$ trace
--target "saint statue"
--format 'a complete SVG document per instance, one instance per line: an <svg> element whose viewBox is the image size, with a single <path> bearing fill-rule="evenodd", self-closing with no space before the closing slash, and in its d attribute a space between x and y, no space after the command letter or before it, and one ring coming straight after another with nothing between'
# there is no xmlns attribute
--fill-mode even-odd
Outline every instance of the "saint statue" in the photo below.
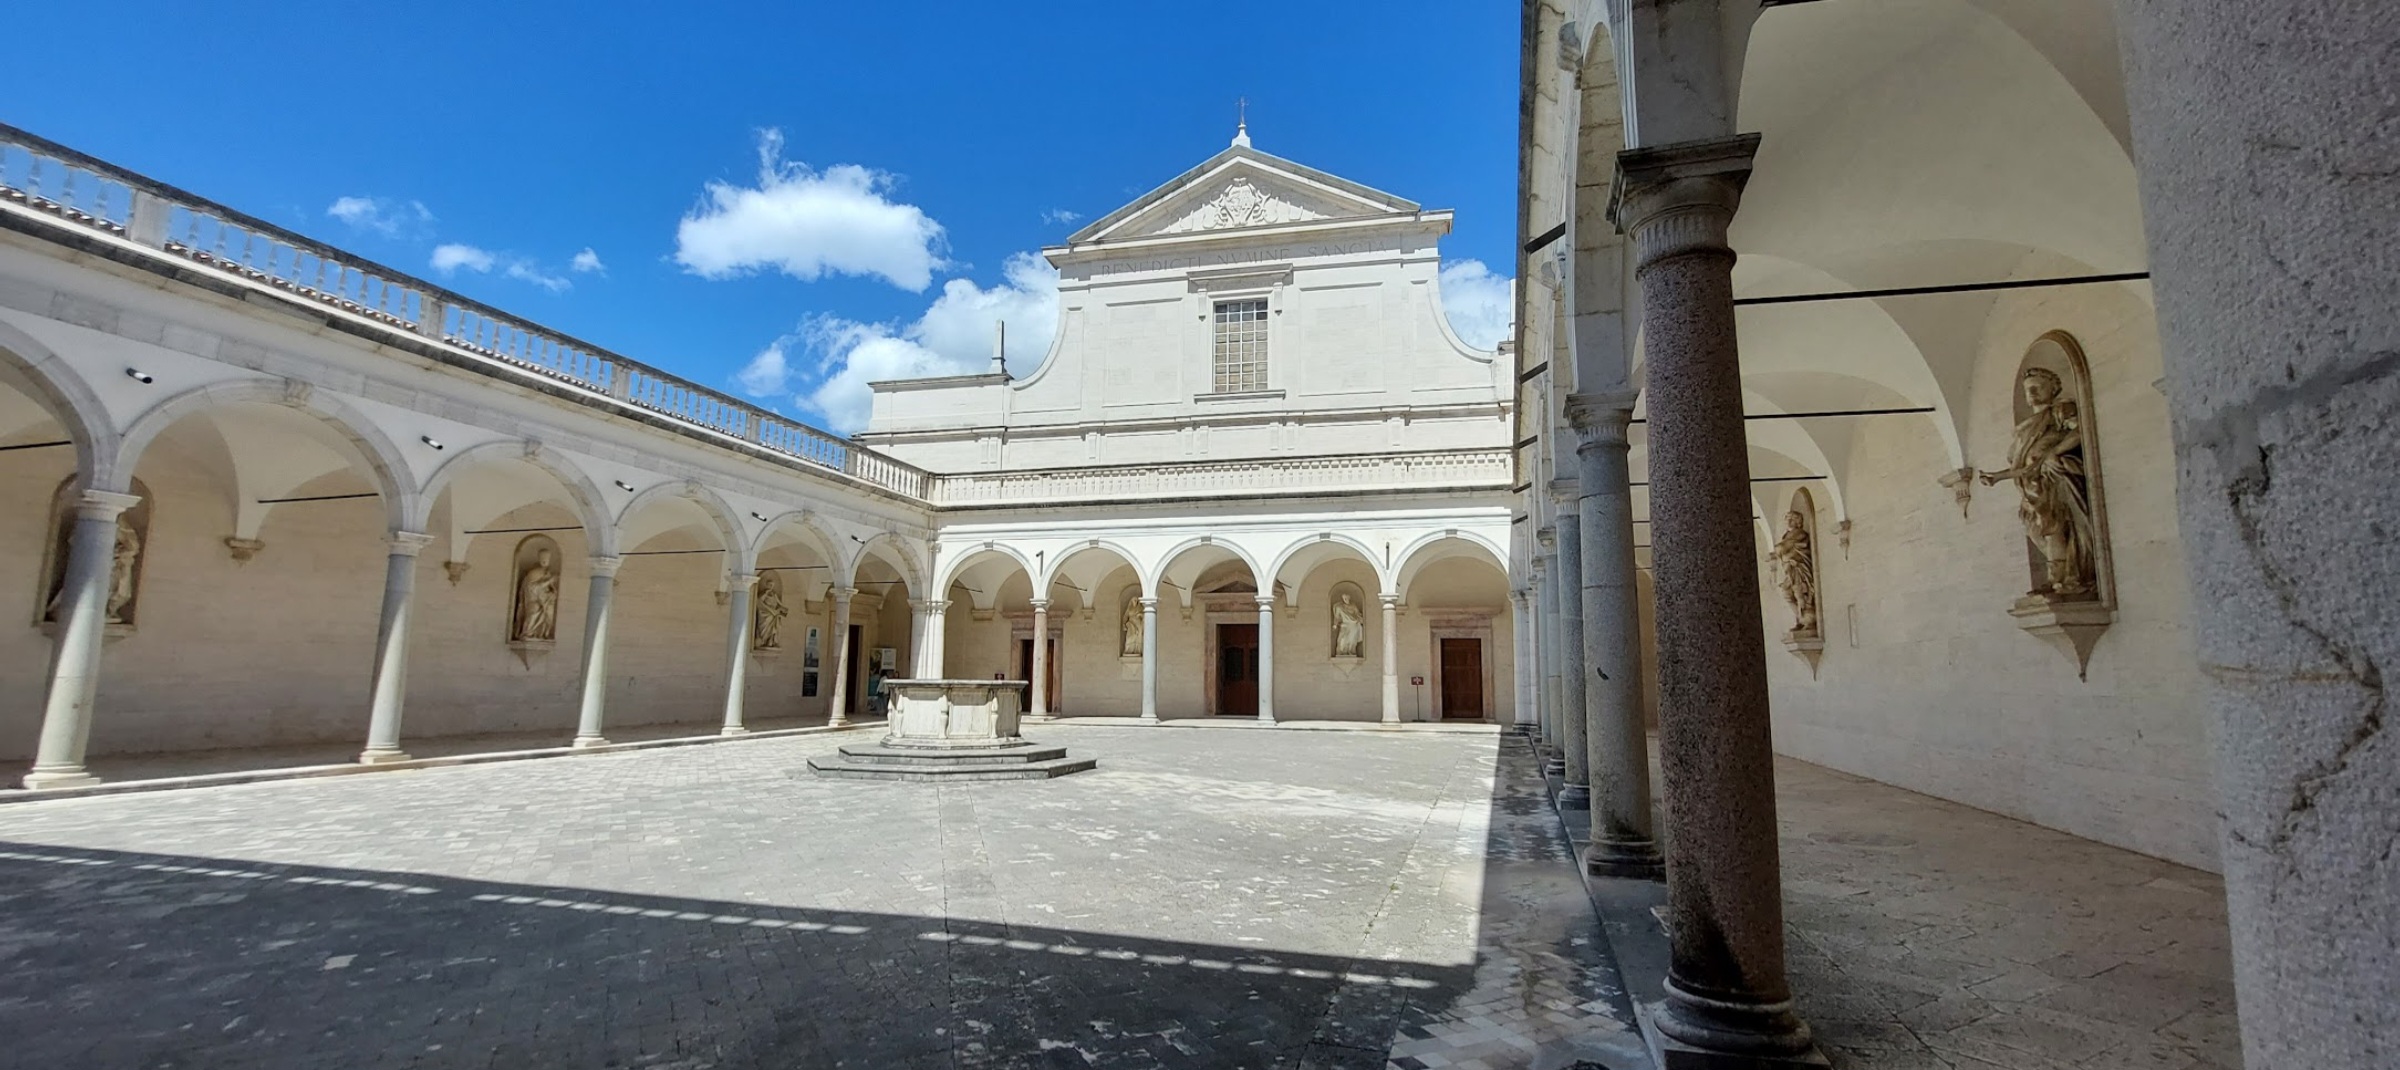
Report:
<svg viewBox="0 0 2400 1070"><path fill-rule="evenodd" d="M780 625L790 611L781 596L780 580L770 571L757 582L754 597L754 650L778 650Z"/></svg>
<svg viewBox="0 0 2400 1070"><path fill-rule="evenodd" d="M1786 514L1786 530L1770 553L1770 559L1779 574L1778 587L1794 616L1793 635L1812 635L1818 633L1819 619L1812 542L1801 511L1793 510Z"/></svg>
<svg viewBox="0 0 2400 1070"><path fill-rule="evenodd" d="M2030 593L2062 600L2086 600L2095 597L2097 531L2092 512L2080 417L2075 401L2065 398L2061 378L2049 369L2034 367L2024 372L2021 382L2030 413L2015 426L2008 469L1980 472L1981 481L1989 487L2004 479L2014 480L2021 497L2019 515L2029 540L2045 561L2045 580Z"/></svg>
<svg viewBox="0 0 2400 1070"><path fill-rule="evenodd" d="M559 582L551 549L538 549L535 562L525 568L518 581L516 605L516 625L511 641L554 641L555 635Z"/></svg>
<svg viewBox="0 0 2400 1070"><path fill-rule="evenodd" d="M126 623L122 613L135 596L135 573L142 547L141 539L126 516L122 514L117 517L109 593L106 604L106 622L119 624Z"/></svg>
<svg viewBox="0 0 2400 1070"><path fill-rule="evenodd" d="M1344 591L1332 608L1333 652L1335 657L1362 657L1363 639L1363 620L1360 608L1350 594Z"/></svg>
<svg viewBox="0 0 2400 1070"><path fill-rule="evenodd" d="M1136 657L1143 655L1143 613L1139 597L1127 600L1121 622L1121 656Z"/></svg>

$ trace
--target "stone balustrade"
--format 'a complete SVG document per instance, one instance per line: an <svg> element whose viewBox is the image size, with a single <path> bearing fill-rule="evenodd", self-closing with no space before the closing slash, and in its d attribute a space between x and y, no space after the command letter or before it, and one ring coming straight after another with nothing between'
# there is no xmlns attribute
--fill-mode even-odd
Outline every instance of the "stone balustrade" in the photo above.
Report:
<svg viewBox="0 0 2400 1070"><path fill-rule="evenodd" d="M1249 497L1355 490L1506 487L1512 474L1512 455L1506 447L1403 453L1187 462L949 474L934 481L932 503L938 506L1025 504L1124 499L1164 499L1232 494Z"/></svg>

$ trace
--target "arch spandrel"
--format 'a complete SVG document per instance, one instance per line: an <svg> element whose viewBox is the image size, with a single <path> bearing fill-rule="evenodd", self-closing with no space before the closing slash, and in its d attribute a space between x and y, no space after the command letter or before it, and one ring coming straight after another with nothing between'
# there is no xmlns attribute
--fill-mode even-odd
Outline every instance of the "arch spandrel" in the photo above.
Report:
<svg viewBox="0 0 2400 1070"><path fill-rule="evenodd" d="M704 485L694 482L659 482L632 495L618 514L616 544L624 550L637 549L649 540L674 530L704 528L724 552L727 572L737 574L749 571L755 558L730 505Z"/></svg>
<svg viewBox="0 0 2400 1070"><path fill-rule="evenodd" d="M1464 559L1480 561L1493 567L1506 579L1509 575L1507 552L1479 532L1461 528L1451 528L1420 535L1399 552L1397 559L1400 563L1394 575L1393 591L1406 603L1413 582L1428 568L1442 561Z"/></svg>
<svg viewBox="0 0 2400 1070"><path fill-rule="evenodd" d="M337 457L344 449L383 500L389 530L422 530L431 496L419 490L406 457L384 431L336 394L283 380L256 380L212 384L190 390L159 402L134 420L117 444L117 455L109 466L114 482L129 482L142 457L161 433L185 418L233 406L266 406L309 416L338 439ZM233 455L230 461L238 467L243 459Z"/></svg>
<svg viewBox="0 0 2400 1070"><path fill-rule="evenodd" d="M1308 573L1320 565L1337 557L1353 556L1367 564L1377 578L1378 594L1394 593L1393 576L1383 560L1383 553L1352 536L1338 531L1324 531L1297 538L1279 551L1267 573L1275 583L1296 592Z"/></svg>
<svg viewBox="0 0 2400 1070"><path fill-rule="evenodd" d="M0 382L17 389L40 405L74 443L77 471L88 484L105 489L117 488L118 433L106 407L82 376L40 342L4 321L0 321Z"/></svg>
<svg viewBox="0 0 2400 1070"><path fill-rule="evenodd" d="M1157 558L1158 564L1145 581L1145 589L1154 597L1165 598L1167 587L1175 588L1181 601L1188 607L1193 586L1204 572L1224 562L1237 561L1249 572L1261 590L1269 590L1268 573L1260 569L1256 555L1239 541L1213 536L1200 536L1182 541Z"/></svg>
<svg viewBox="0 0 2400 1070"><path fill-rule="evenodd" d="M562 506L580 522L589 552L598 557L616 556L619 550L616 526L610 519L606 500L588 476L570 458L526 440L505 440L470 447L443 464L427 482L424 497L428 511L444 490L452 489L486 466L500 467L515 475L529 468L547 477L516 488L537 494L532 500L504 507L501 512L535 501L546 501ZM452 527L462 529L469 525L454 515ZM453 545L453 560L463 553L464 545ZM553 498L547 492L554 488L559 493Z"/></svg>

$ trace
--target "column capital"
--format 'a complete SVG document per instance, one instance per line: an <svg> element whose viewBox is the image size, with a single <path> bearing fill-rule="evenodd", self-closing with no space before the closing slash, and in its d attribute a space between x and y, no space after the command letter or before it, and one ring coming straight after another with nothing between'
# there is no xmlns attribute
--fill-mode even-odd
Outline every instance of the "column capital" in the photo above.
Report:
<svg viewBox="0 0 2400 1070"><path fill-rule="evenodd" d="M1050 605L1050 600L1046 598L1029 599L1029 605L1035 612L1046 612Z"/></svg>
<svg viewBox="0 0 2400 1070"><path fill-rule="evenodd" d="M1755 133L1624 150L1618 154L1615 193L1609 215L1635 242L1637 273L1656 262L1685 255L1733 255L1725 235L1751 170L1760 139Z"/></svg>
<svg viewBox="0 0 2400 1070"><path fill-rule="evenodd" d="M1565 413L1578 439L1578 451L1601 446L1625 447L1629 445L1628 431L1637 394L1631 391L1568 395L1565 402Z"/></svg>
<svg viewBox="0 0 2400 1070"><path fill-rule="evenodd" d="M623 559L619 556L595 556L588 557L587 562L590 571L596 576L614 577L623 565Z"/></svg>
<svg viewBox="0 0 2400 1070"><path fill-rule="evenodd" d="M750 587L758 581L758 573L752 572L735 572L729 574L729 587L738 589Z"/></svg>
<svg viewBox="0 0 2400 1070"><path fill-rule="evenodd" d="M1275 604L1275 597L1271 594L1262 593L1255 596L1254 601L1257 608L1263 611L1271 611Z"/></svg>
<svg viewBox="0 0 2400 1070"><path fill-rule="evenodd" d="M1556 535L1555 528L1545 527L1540 529L1535 533L1535 537L1539 544L1547 550L1556 547ZM1544 558L1551 555L1543 554Z"/></svg>
<svg viewBox="0 0 2400 1070"><path fill-rule="evenodd" d="M1136 600L1146 613L1155 612L1160 600L1155 597L1142 597Z"/></svg>
<svg viewBox="0 0 2400 1070"><path fill-rule="evenodd" d="M914 608L919 610L938 613L945 612L949 606L949 601L945 599L937 600L927 599L925 600L911 600L910 605Z"/></svg>
<svg viewBox="0 0 2400 1070"><path fill-rule="evenodd" d="M387 544L390 554L413 557L434 541L435 536L427 533L408 531L394 531L387 536Z"/></svg>
<svg viewBox="0 0 2400 1070"><path fill-rule="evenodd" d="M114 520L122 513L140 504L142 500L139 495L87 489L81 491L75 505L79 517L86 519Z"/></svg>
<svg viewBox="0 0 2400 1070"><path fill-rule="evenodd" d="M837 586L829 589L829 594L837 605L849 603L858 591L855 587L845 586Z"/></svg>
<svg viewBox="0 0 2400 1070"><path fill-rule="evenodd" d="M1553 502L1563 506L1575 502L1580 496L1579 480L1575 476L1568 475L1555 478L1546 486Z"/></svg>
<svg viewBox="0 0 2400 1070"><path fill-rule="evenodd" d="M1395 593L1379 593L1377 597L1383 608L1388 610L1397 608L1401 600L1400 596Z"/></svg>

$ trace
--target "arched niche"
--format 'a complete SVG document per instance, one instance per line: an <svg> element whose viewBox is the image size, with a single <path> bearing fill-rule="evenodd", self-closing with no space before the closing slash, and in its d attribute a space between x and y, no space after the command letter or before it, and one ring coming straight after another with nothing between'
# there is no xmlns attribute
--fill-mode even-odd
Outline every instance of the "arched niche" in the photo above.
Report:
<svg viewBox="0 0 2400 1070"><path fill-rule="evenodd" d="M149 557L153 496L144 481L130 479L129 486L140 502L118 514L105 603L105 636L114 637L132 633L138 617L142 576ZM34 612L36 626L47 632L55 627L66 571L69 546L77 519L81 488L77 477L71 476L60 482L53 494L40 593Z"/></svg>
<svg viewBox="0 0 2400 1070"><path fill-rule="evenodd" d="M1771 522L1772 543L1768 555L1771 580L1789 615L1787 625L1781 629L1781 641L1786 650L1808 663L1814 679L1823 652L1822 596L1817 507L1810 489L1803 487L1794 490L1785 511Z"/></svg>
<svg viewBox="0 0 2400 1070"><path fill-rule="evenodd" d="M2029 589L2009 609L2023 629L2058 644L2076 659L2079 678L2087 675L2091 649L2114 618L2116 594L2108 531L2102 457L2088 359L2074 336L2062 330L2042 334L2028 348L2017 369L2012 396L2013 427L2005 467L1981 473L1984 484L2012 483L2025 536L2024 555Z"/></svg>

